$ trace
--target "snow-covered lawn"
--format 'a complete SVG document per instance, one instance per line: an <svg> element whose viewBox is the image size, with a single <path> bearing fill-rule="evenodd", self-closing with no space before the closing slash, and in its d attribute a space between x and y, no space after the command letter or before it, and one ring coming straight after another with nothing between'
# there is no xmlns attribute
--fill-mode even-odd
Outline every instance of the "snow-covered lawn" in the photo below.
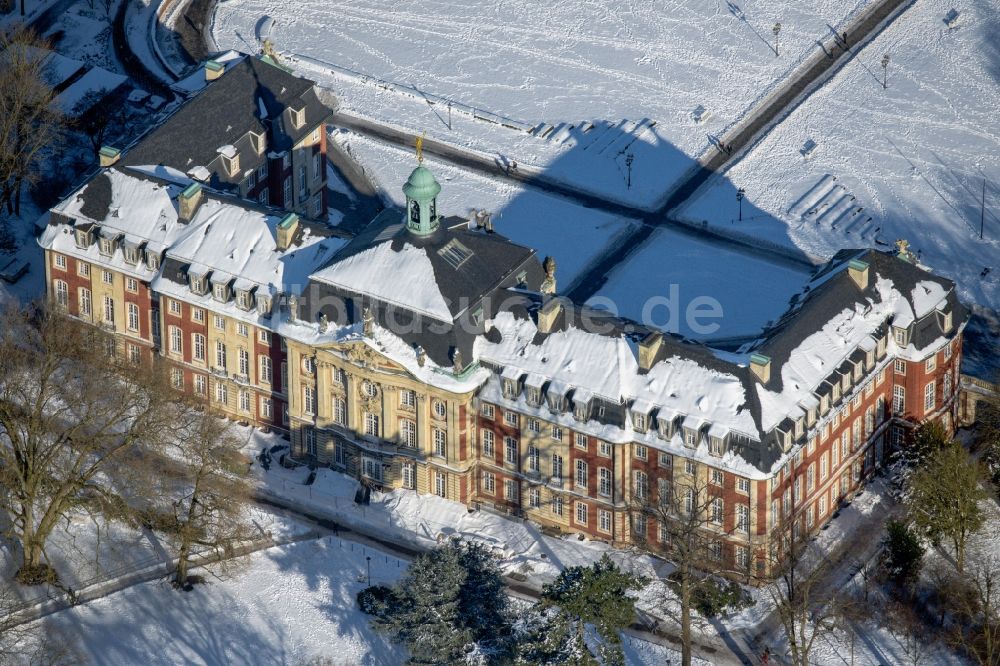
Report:
<svg viewBox="0 0 1000 666"><path fill-rule="evenodd" d="M735 214L735 188L746 189L746 202L756 209L754 219L743 223L743 231L814 254L828 256L840 248L870 246L906 238L929 267L956 280L963 298L1000 309L1000 113L1000 2L993 0L919 0L828 83L809 98L758 145L682 213L691 220L729 226ZM949 30L943 20L953 7L960 13L957 26ZM888 53L888 89L882 89L882 58ZM985 179L985 240L979 240ZM809 140L817 146L807 159L800 153Z"/></svg>
<svg viewBox="0 0 1000 666"><path fill-rule="evenodd" d="M809 270L789 263L773 263L763 256L751 256L709 238L702 240L666 227L652 235L637 253L615 269L605 284L589 302L650 325L701 340L709 340L755 335L769 322L784 313L792 295L800 291L808 279ZM688 318L689 310L693 314L720 314L693 319Z"/></svg>
<svg viewBox="0 0 1000 666"><path fill-rule="evenodd" d="M115 664L298 664L317 656L329 658L334 665L399 664L405 661L405 652L368 627L368 618L356 608L355 594L367 585L367 557L371 557L371 583L393 584L408 564L382 552L331 536L272 548L249 556L242 567L218 575L198 570L208 581L188 593L176 592L165 582L145 583L79 607L57 613L38 624L41 631L57 631L79 642L88 663Z"/></svg>
<svg viewBox="0 0 1000 666"><path fill-rule="evenodd" d="M218 5L212 31L219 47L258 51L258 38L269 37L281 51L301 56L291 64L335 91L346 111L417 131L488 154L507 156L527 168L547 169L562 180L590 179L583 186L648 206L721 134L792 73L803 60L833 41L833 34L874 0L655 0L651 2L553 2L465 0L461 2L369 0L234 0ZM541 128L537 136L473 118L472 107ZM625 153L635 153L632 190L626 189ZM447 103L427 104L432 94L456 103L450 122ZM779 57L775 56L773 27L780 22ZM698 106L708 111L700 124L692 117ZM542 139L545 126L555 128Z"/></svg>
<svg viewBox="0 0 1000 666"><path fill-rule="evenodd" d="M490 179L432 158L426 158L425 163L443 186L438 201L438 211L445 215L454 215L467 219L472 208L492 211L495 230L516 242L534 248L540 256L553 255L557 262L557 278L564 289L591 260L636 222L631 219L580 206L564 198L542 193L536 190ZM331 138L343 145L364 168L382 191L395 205L402 207L405 203L402 187L416 163L413 153L352 133L338 131L331 133Z"/></svg>

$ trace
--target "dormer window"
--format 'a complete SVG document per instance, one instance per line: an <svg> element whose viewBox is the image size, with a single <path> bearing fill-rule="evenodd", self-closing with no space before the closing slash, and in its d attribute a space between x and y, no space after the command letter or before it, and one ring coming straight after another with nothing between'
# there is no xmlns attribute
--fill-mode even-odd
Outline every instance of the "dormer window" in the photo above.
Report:
<svg viewBox="0 0 1000 666"><path fill-rule="evenodd" d="M587 401L575 401L573 413L575 419L578 421L584 422L588 420L589 416L589 406Z"/></svg>
<svg viewBox="0 0 1000 666"><path fill-rule="evenodd" d="M723 454L723 441L721 437L710 436L709 439L709 453L714 456L721 457Z"/></svg>
<svg viewBox="0 0 1000 666"><path fill-rule="evenodd" d="M195 294L202 295L207 291L207 285L204 276L191 276L190 279L191 289Z"/></svg>
<svg viewBox="0 0 1000 666"><path fill-rule="evenodd" d="M865 365L866 363L866 368L870 370L874 366L875 358L875 350L869 350L866 354Z"/></svg>
<svg viewBox="0 0 1000 666"><path fill-rule="evenodd" d="M139 259L139 251L137 247L126 246L125 251L125 255L127 263L132 264L138 263Z"/></svg>
<svg viewBox="0 0 1000 666"><path fill-rule="evenodd" d="M80 229L76 229L75 234L76 246L82 249L86 249L91 244L90 232Z"/></svg>
<svg viewBox="0 0 1000 666"><path fill-rule="evenodd" d="M689 448L695 448L696 444L696 434L695 430L688 428L684 428L684 441L685 445Z"/></svg>
<svg viewBox="0 0 1000 666"><path fill-rule="evenodd" d="M534 406L540 406L541 401L540 390L535 387L529 387L527 393L527 399L529 403Z"/></svg>
<svg viewBox="0 0 1000 666"><path fill-rule="evenodd" d="M227 285L223 284L217 284L213 286L213 298L218 301L222 302L226 302L228 299L228 290Z"/></svg>
<svg viewBox="0 0 1000 666"><path fill-rule="evenodd" d="M218 149L218 153L220 154L224 168L229 176L236 176L240 170L240 162L239 155L235 147L231 145L227 145Z"/></svg>
<svg viewBox="0 0 1000 666"><path fill-rule="evenodd" d="M907 342L907 332L905 328L894 327L894 338L897 345L902 346L906 346Z"/></svg>
<svg viewBox="0 0 1000 666"><path fill-rule="evenodd" d="M153 251L147 250L146 253L146 263L149 270L158 270L159 266L159 255Z"/></svg>
<svg viewBox="0 0 1000 666"><path fill-rule="evenodd" d="M250 136L251 142L254 148L258 155L263 153L265 151L266 147L265 135L252 132L250 132Z"/></svg>
<svg viewBox="0 0 1000 666"><path fill-rule="evenodd" d="M942 330L944 333L948 333L951 331L953 324L952 318L952 314L950 311L942 314Z"/></svg>
<svg viewBox="0 0 1000 666"><path fill-rule="evenodd" d="M515 399L520 393L517 380L509 378L503 378L503 394L505 398L511 399Z"/></svg>
<svg viewBox="0 0 1000 666"><path fill-rule="evenodd" d="M304 107L300 109L289 108L289 114L293 128L300 129L305 123L305 109Z"/></svg>
<svg viewBox="0 0 1000 666"><path fill-rule="evenodd" d="M668 420L661 417L658 421L658 431L661 438L665 439L669 439L671 437L672 423Z"/></svg>
<svg viewBox="0 0 1000 666"><path fill-rule="evenodd" d="M832 398L834 402L839 401L841 394L840 384L835 382L832 386Z"/></svg>
<svg viewBox="0 0 1000 666"><path fill-rule="evenodd" d="M245 290L238 290L236 294L237 306L244 310L248 310L252 309L252 298L250 293Z"/></svg>
<svg viewBox="0 0 1000 666"><path fill-rule="evenodd" d="M100 238L99 249L101 255L108 256L112 256L114 249L114 245L112 240L107 238Z"/></svg>
<svg viewBox="0 0 1000 666"><path fill-rule="evenodd" d="M561 395L550 391L547 395L547 401L550 409L555 412L562 412L565 408L565 398Z"/></svg>
<svg viewBox="0 0 1000 666"><path fill-rule="evenodd" d="M645 432L647 428L646 415L640 412L633 412L633 428L638 432Z"/></svg>
<svg viewBox="0 0 1000 666"><path fill-rule="evenodd" d="M266 296L258 296L256 300L257 310L259 314L265 315L269 313L271 308L271 301L270 297Z"/></svg>
<svg viewBox="0 0 1000 666"><path fill-rule="evenodd" d="M801 437L804 431L804 425L803 418L799 417L794 424L794 429L795 437L797 438Z"/></svg>

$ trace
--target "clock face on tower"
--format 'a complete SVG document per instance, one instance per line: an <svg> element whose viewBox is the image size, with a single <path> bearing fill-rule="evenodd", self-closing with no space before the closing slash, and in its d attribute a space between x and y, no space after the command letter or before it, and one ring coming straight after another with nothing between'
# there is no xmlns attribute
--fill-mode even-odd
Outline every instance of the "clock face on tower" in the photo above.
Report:
<svg viewBox="0 0 1000 666"><path fill-rule="evenodd" d="M420 207L419 203L415 201L411 201L410 208L410 221L414 224L419 224L420 220Z"/></svg>

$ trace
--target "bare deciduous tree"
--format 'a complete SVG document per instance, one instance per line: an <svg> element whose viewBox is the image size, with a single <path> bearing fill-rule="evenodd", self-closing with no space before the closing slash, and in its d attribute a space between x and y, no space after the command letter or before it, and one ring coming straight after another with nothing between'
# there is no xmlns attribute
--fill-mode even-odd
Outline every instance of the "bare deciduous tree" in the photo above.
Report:
<svg viewBox="0 0 1000 666"><path fill-rule="evenodd" d="M146 495L155 500L148 514L151 523L174 537L177 560L174 581L176 587L190 590L188 573L192 557L198 548L221 549L226 555L234 544L259 535L248 516L252 487L247 477L248 465L239 453L240 439L228 422L215 415L204 405L190 403L178 406L176 420L177 425L167 449L168 456L158 465L151 465L150 487L157 491Z"/></svg>
<svg viewBox="0 0 1000 666"><path fill-rule="evenodd" d="M763 587L772 602L788 645L789 655L793 666L809 666L811 653L818 639L834 632L843 621L846 598L833 588L826 576L826 566L815 558L808 556L808 538L796 535L792 536L782 533L780 529L773 537L773 542L783 544L784 548L776 548L771 557L770 568L774 578Z"/></svg>
<svg viewBox="0 0 1000 666"><path fill-rule="evenodd" d="M0 507L11 516L7 534L22 550L23 562L16 576L23 583L34 584L58 580L45 555L46 542L61 521L75 511L100 512L106 517L125 517L134 488L130 484L130 464L138 447L155 447L170 429L169 391L156 369L131 364L114 353L114 338L52 310L22 311L11 309L0 322L0 426L7 436L0 446Z"/></svg>
<svg viewBox="0 0 1000 666"><path fill-rule="evenodd" d="M974 552L964 572L946 571L938 576L939 595L945 603L951 620L946 629L950 642L981 666L995 666L1000 663L1000 555L992 552Z"/></svg>
<svg viewBox="0 0 1000 666"><path fill-rule="evenodd" d="M692 626L707 622L695 610L698 600L719 591L719 576L746 578L750 573L720 556L724 553L723 542L740 528L733 506L725 506L720 495L706 480L696 477L680 477L671 484L662 483L655 491L646 491L645 496L633 497L630 505L633 523L637 520L655 524L656 540L646 540L676 567L663 583L665 587L659 609L679 625L682 658L681 664L690 666L692 658Z"/></svg>
<svg viewBox="0 0 1000 666"><path fill-rule="evenodd" d="M21 192L24 185L36 181L40 174L40 166L43 150L54 143L61 133L62 117L54 103L55 93L42 74L47 44L28 28L19 26L0 33L0 206L6 206L9 213L19 214Z"/></svg>

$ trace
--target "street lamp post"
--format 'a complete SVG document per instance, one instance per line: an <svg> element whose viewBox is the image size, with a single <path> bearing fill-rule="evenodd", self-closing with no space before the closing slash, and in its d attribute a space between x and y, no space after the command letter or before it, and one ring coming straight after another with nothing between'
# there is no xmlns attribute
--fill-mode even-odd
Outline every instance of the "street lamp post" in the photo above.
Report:
<svg viewBox="0 0 1000 666"><path fill-rule="evenodd" d="M887 89L887 68L889 64L890 60L890 56L888 54L884 54L881 64L883 69L883 89Z"/></svg>
<svg viewBox="0 0 1000 666"><path fill-rule="evenodd" d="M367 572L367 584L369 587L371 586L370 567L371 556L366 556Z"/></svg>
<svg viewBox="0 0 1000 666"><path fill-rule="evenodd" d="M627 168L627 189L630 189L631 185L631 180L632 166L634 159L634 154L630 152L626 156L625 161Z"/></svg>
<svg viewBox="0 0 1000 666"><path fill-rule="evenodd" d="M739 208L738 219L740 221L742 221L742 202L745 196L745 188L739 188L736 194L737 199Z"/></svg>
<svg viewBox="0 0 1000 666"><path fill-rule="evenodd" d="M780 56L779 55L779 35L782 27L780 22L774 25L772 29L773 35L774 33L775 43L774 48L776 57Z"/></svg>

